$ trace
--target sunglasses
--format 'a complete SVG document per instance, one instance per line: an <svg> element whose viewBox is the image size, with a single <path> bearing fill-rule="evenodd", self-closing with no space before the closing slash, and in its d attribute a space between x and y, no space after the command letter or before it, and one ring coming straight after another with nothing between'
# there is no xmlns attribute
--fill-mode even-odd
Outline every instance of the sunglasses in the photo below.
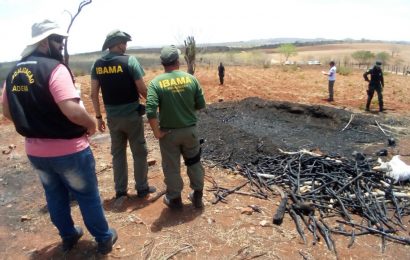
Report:
<svg viewBox="0 0 410 260"><path fill-rule="evenodd" d="M58 35L51 35L48 37L50 41L53 41L57 43L62 44L65 38L64 36Z"/></svg>

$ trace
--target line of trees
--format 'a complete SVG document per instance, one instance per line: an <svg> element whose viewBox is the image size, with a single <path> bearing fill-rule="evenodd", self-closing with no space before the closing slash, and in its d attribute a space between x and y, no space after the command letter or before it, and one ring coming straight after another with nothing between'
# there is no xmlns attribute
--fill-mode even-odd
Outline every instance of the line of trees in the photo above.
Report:
<svg viewBox="0 0 410 260"><path fill-rule="evenodd" d="M373 52L362 50L360 50L355 52L351 55L353 59L354 59L358 62L359 66L363 65L367 65L371 64L374 60L378 60L382 62L382 64L387 64L388 60L389 62L390 57L389 53L385 52L380 52L376 54L372 53Z"/></svg>
<svg viewBox="0 0 410 260"><path fill-rule="evenodd" d="M399 49L395 48L391 49L391 54L385 51L374 53L370 51L365 50L361 50L353 52L350 56L358 63L351 63L349 58L345 58L343 62L344 67L353 67L357 66L360 68L364 66L367 67L371 66L375 60L381 61L384 68L388 71L396 73L410 74L410 66L402 65L403 61L399 56ZM291 56L297 55L296 45L291 43L286 43L278 46L278 52L285 57L284 63L286 63ZM339 60L339 66L341 63Z"/></svg>

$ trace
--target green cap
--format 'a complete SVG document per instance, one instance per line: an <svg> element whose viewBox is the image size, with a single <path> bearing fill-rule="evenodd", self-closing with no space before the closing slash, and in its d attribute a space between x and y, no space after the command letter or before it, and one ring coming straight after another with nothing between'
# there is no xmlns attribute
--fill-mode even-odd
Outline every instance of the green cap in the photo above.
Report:
<svg viewBox="0 0 410 260"><path fill-rule="evenodd" d="M178 59L179 59L179 54L180 56L181 52L175 45L169 45L171 46L166 46L162 48L160 58L162 63L165 64L169 64L173 62Z"/></svg>
<svg viewBox="0 0 410 260"><path fill-rule="evenodd" d="M102 48L102 51L115 45L122 42L127 42L132 40L130 35L129 34L124 32L117 29L116 29L107 34L105 41Z"/></svg>
<svg viewBox="0 0 410 260"><path fill-rule="evenodd" d="M377 66L381 66L382 64L382 62L380 61L376 61L375 65Z"/></svg>

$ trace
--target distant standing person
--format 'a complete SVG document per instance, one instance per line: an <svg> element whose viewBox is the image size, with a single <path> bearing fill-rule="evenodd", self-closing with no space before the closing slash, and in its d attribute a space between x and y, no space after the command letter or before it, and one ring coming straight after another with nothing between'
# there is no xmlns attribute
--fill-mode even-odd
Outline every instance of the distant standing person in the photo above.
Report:
<svg viewBox="0 0 410 260"><path fill-rule="evenodd" d="M330 61L329 64L330 68L328 72L322 71L323 74L328 76L328 89L329 97L327 100L330 102L334 101L334 86L336 78L336 68L335 63L334 61Z"/></svg>
<svg viewBox="0 0 410 260"><path fill-rule="evenodd" d="M145 197L150 193L156 192L156 188L148 185L147 172L148 174L147 151L146 142L144 134L143 115L145 112L145 108L140 102L140 98L146 98L147 92L146 86L143 79L145 72L136 58L125 54L127 47L127 42L131 40L131 36L123 31L117 30L113 30L108 34L102 47L102 51L109 49L109 52L99 59L94 63L91 72L91 97L98 122L98 128L102 133L106 127L100 110L99 93L101 87L102 97L107 117L107 121L111 139L111 149L116 198L127 196L128 178L128 167L126 151L128 140L133 157L135 187L138 197Z"/></svg>
<svg viewBox="0 0 410 260"><path fill-rule="evenodd" d="M98 252L105 254L109 253L117 239L117 234L114 229L110 229L106 220L101 202L95 170L95 161L87 138L96 132L96 123L81 104L80 97L75 88L71 74L68 68L62 63L63 59L62 52L64 40L68 35L57 24L49 20L45 20L32 26L32 39L22 53L22 58L11 71L7 78L3 96L3 113L6 118L12 120L18 133L25 137L25 147L28 158L33 166L37 170L44 189L47 205L51 220L58 230L62 240L62 251L68 251L72 249L83 235L83 231L79 226L75 226L70 212L69 193L73 195L78 203L86 226L89 231L96 239Z"/></svg>
<svg viewBox="0 0 410 260"><path fill-rule="evenodd" d="M221 85L223 85L224 81L225 72L225 68L222 62L221 61L218 67L218 73L220 84Z"/></svg>
<svg viewBox="0 0 410 260"><path fill-rule="evenodd" d="M171 208L182 208L182 204L181 193L183 189L183 182L180 172L180 163L182 154L187 169L187 173L190 180L190 186L193 191L188 195L195 208L203 208L202 200L204 183L204 170L200 161L201 155L200 142L198 137L197 120L196 111L205 107L205 101L202 89L197 79L193 76L185 72L179 70L180 65L179 60L180 51L173 45L162 48L160 57L165 73L154 78L150 83L148 88L147 107L147 117L155 137L159 140L162 162L162 167L165 179L166 189L166 193L164 197L164 203ZM159 107L159 115L156 114Z"/></svg>
<svg viewBox="0 0 410 260"><path fill-rule="evenodd" d="M365 81L369 83L367 92L368 98L367 96L366 111L370 111L370 104L373 97L375 91L377 92L378 98L379 108L379 112L383 112L384 111L383 102L383 93L382 95L384 84L384 79L382 70L381 65L382 67L382 62L378 61L376 61L375 65L371 68L366 71L363 75ZM368 75L370 75L370 79L369 81Z"/></svg>

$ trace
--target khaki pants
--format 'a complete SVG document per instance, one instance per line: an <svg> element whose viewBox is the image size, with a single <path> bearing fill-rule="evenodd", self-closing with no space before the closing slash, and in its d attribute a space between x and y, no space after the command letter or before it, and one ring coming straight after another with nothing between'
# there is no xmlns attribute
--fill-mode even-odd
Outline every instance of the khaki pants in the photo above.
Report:
<svg viewBox="0 0 410 260"><path fill-rule="evenodd" d="M127 147L128 140L133 158L134 172L135 188L137 191L146 190L148 187L147 175L148 171L147 158L147 148L144 133L143 118L136 113L126 117L108 117L107 121L110 132L111 140L111 150L114 176L115 190L117 192L126 192L128 184L128 167L126 151Z"/></svg>
<svg viewBox="0 0 410 260"><path fill-rule="evenodd" d="M164 174L164 179L167 189L167 195L169 199L174 199L180 197L182 192L184 183L183 182L180 171L181 154L185 158L192 158L199 154L200 146L196 125L191 127L176 129L161 129L164 131L169 131L169 133L159 140L162 160L162 167ZM190 166L187 166L187 174L189 178L191 190L203 190L204 184L204 169L200 161Z"/></svg>

